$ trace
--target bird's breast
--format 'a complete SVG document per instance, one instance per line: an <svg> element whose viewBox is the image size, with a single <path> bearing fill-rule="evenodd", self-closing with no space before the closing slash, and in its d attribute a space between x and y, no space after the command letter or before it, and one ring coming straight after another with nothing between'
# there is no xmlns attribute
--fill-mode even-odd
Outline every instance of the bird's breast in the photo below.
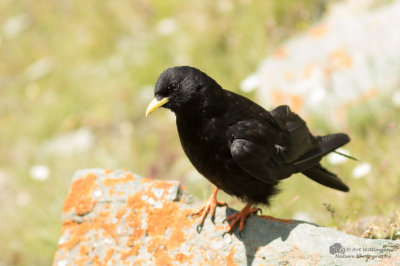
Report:
<svg viewBox="0 0 400 266"><path fill-rule="evenodd" d="M224 130L223 125L218 124L215 119L210 119L205 123L200 123L200 121L192 121L192 123L187 123L177 120L177 126L179 135L183 150L191 162L198 171L205 176L210 175L211 169L215 170L224 167L225 162L231 159L229 140L227 136L225 136L226 130Z"/></svg>

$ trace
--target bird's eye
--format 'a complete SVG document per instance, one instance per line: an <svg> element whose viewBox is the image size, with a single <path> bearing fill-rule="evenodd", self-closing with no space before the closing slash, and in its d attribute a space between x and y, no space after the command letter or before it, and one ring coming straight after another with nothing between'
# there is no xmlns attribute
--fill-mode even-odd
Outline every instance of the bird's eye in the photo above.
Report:
<svg viewBox="0 0 400 266"><path fill-rule="evenodd" d="M177 83L174 82L172 83L168 86L168 89L173 90L177 89L179 86Z"/></svg>

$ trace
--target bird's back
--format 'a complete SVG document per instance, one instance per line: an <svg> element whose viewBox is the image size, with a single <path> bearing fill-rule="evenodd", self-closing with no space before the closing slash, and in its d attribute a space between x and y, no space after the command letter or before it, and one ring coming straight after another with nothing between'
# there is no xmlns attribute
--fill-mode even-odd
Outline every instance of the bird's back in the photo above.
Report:
<svg viewBox="0 0 400 266"><path fill-rule="evenodd" d="M177 117L177 126L182 146L187 156L198 171L218 187L230 194L251 202L267 204L269 197L277 192L276 186L280 180L288 177L297 172L302 172L317 166L322 157L321 150L321 142L311 134L305 122L287 106L280 106L269 112L257 104L244 97L229 91L222 90L223 94L217 101L209 100L206 106L213 111L209 113L205 110L192 115L191 119ZM255 142L256 147L244 160L251 161L250 169L232 154L232 146L235 139L243 139ZM309 170L308 172L312 179L318 182L318 176L325 172ZM295 164L298 160L303 160L307 163ZM311 160L308 155L315 155ZM325 185L330 182L319 182ZM261 168L256 168L262 164Z"/></svg>

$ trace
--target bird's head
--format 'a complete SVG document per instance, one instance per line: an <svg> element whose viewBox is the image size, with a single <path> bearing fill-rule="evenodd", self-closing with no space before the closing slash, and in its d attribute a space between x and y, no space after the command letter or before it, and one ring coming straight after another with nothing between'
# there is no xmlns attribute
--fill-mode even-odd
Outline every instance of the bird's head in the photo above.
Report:
<svg viewBox="0 0 400 266"><path fill-rule="evenodd" d="M149 105L146 111L146 117L148 115L160 107L165 107L177 114L181 113L198 112L203 106L209 96L211 96L212 92L221 87L211 78L199 70L195 68L187 66L181 66L170 68L161 73L156 83L154 92L155 96Z"/></svg>

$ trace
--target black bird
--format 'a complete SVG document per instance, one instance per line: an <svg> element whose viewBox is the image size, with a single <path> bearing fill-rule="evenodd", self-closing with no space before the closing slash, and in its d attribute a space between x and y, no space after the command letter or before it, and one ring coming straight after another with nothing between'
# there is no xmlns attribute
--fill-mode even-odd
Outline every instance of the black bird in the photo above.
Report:
<svg viewBox="0 0 400 266"><path fill-rule="evenodd" d="M240 221L240 232L248 215L258 211L253 205L269 205L270 198L278 192L277 186L280 180L290 177L294 173L302 173L311 179L325 186L345 192L349 191L348 187L338 176L322 167L320 161L322 157L350 141L349 136L343 133L332 134L324 136L312 136L305 122L286 105L279 106L270 112L248 99L230 91L225 90L214 80L206 74L195 68L187 66L168 68L159 77L155 86L155 97L146 110L146 116L161 106L169 109L175 113L178 132L184 152L197 170L217 187L203 208L196 214L201 214L200 227L208 212L213 217L216 205L225 204L217 201L216 196L219 189L248 203L241 211L227 218L232 221L227 232L231 232L235 225Z"/></svg>

